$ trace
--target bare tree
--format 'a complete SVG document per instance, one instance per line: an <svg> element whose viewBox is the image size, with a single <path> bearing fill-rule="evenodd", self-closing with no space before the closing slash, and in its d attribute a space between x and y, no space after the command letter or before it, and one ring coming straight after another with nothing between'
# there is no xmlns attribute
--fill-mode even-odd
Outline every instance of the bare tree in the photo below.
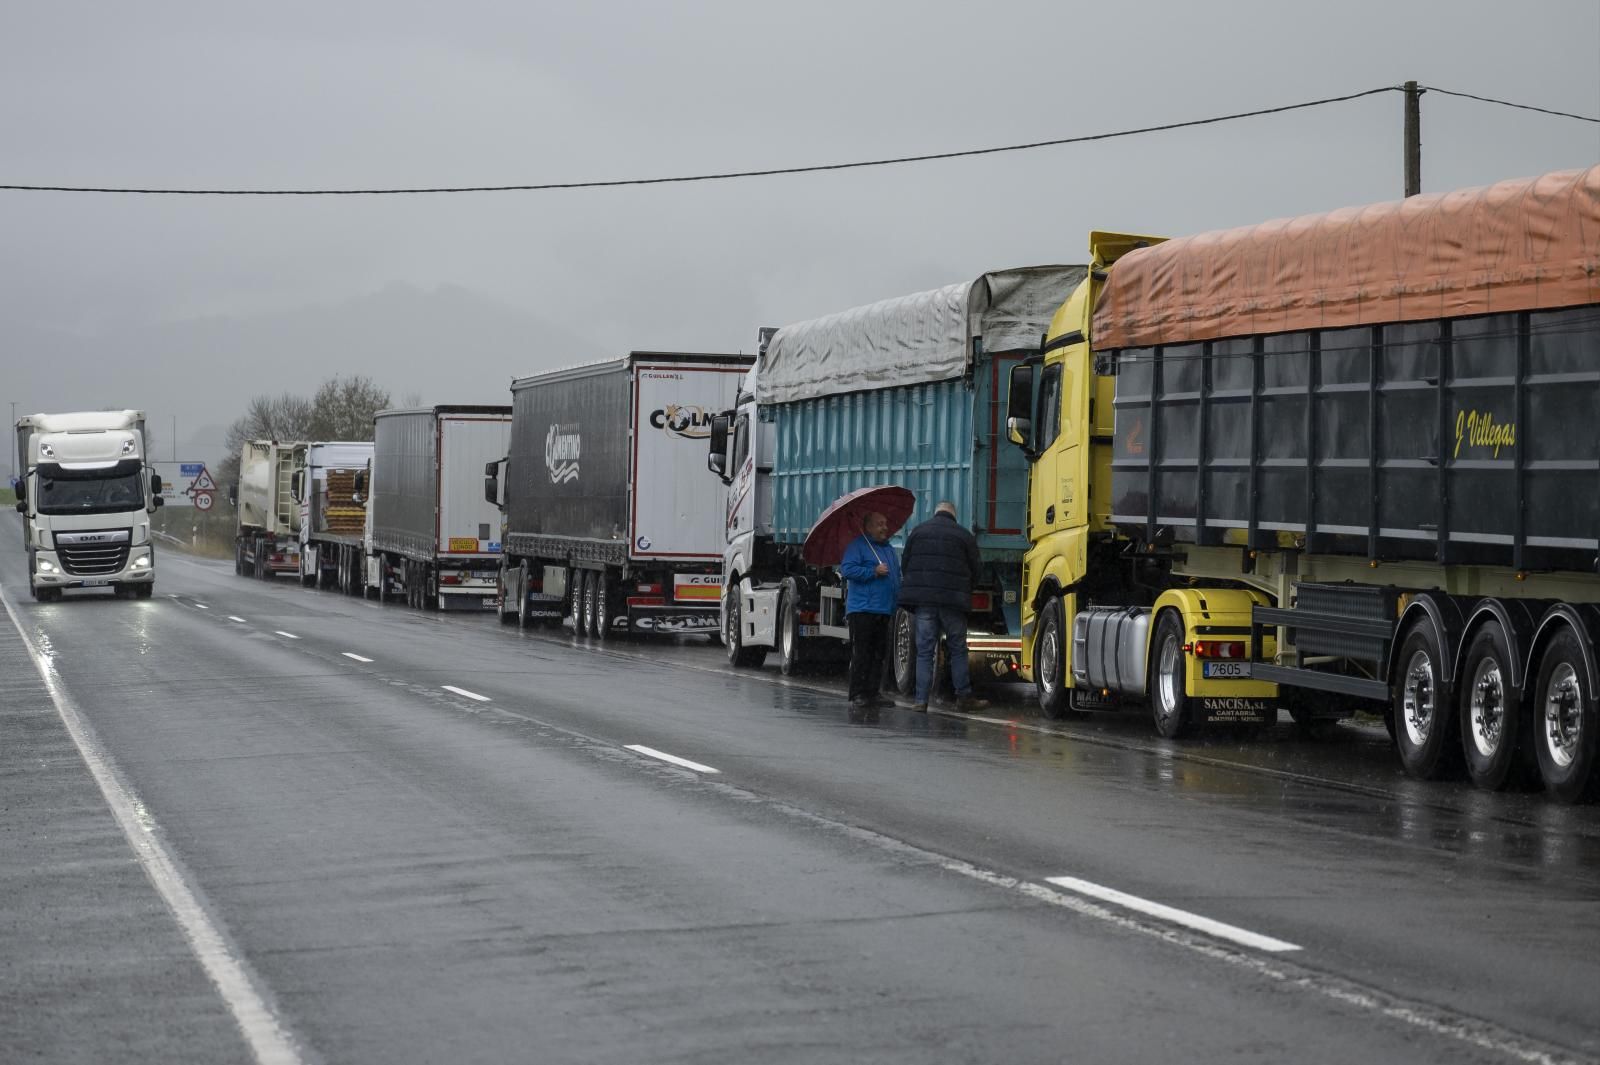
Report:
<svg viewBox="0 0 1600 1065"><path fill-rule="evenodd" d="M366 441L373 438L373 417L377 411L388 407L390 400L389 392L364 375L330 378L322 384L311 401L311 415L307 438L322 440Z"/></svg>
<svg viewBox="0 0 1600 1065"><path fill-rule="evenodd" d="M245 442L261 439L288 441L307 439L312 426L312 402L302 397L285 392L275 396L258 395L252 398L245 412L229 426L225 439L225 453L217 468L216 480L222 484L235 483L238 478L240 456Z"/></svg>

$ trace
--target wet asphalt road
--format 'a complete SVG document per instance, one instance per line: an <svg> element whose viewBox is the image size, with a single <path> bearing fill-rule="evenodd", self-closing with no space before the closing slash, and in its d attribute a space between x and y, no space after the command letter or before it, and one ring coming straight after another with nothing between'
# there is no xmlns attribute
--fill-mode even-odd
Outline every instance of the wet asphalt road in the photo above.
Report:
<svg viewBox="0 0 1600 1065"><path fill-rule="evenodd" d="M519 632L486 616L442 616L235 577L230 566L162 554L157 599L121 602L97 593L43 606L28 599L14 521L0 521L0 590L49 666L51 683L128 805L131 846L8 617L0 627L0 888L0 1058L6 1061L601 1062L975 1061L1556 1061L1600 1058L1600 811L1404 780L1377 731L1348 727L1319 744L1281 727L1260 740L1166 744L1133 716L1046 724L1017 702L975 718L896 709L852 720L832 679L731 671L705 642L592 644L565 633ZM1176 908L1297 949L1141 912L1144 901ZM699 764L688 769L631 749L638 745ZM157 890L164 883L194 904L175 911ZM1095 901L1095 885L1133 897Z"/></svg>

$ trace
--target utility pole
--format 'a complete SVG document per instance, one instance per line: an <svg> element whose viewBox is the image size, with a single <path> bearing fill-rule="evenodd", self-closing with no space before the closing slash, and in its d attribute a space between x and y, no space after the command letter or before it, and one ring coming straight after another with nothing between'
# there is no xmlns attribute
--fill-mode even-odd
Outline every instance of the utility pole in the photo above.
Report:
<svg viewBox="0 0 1600 1065"><path fill-rule="evenodd" d="M20 476L20 470L18 466L19 457L18 455L17 436L13 430L12 437L13 446L12 465L12 474L14 478ZM10 424L14 429L16 422L16 413L17 401L10 401L11 411L11 420Z"/></svg>
<svg viewBox="0 0 1600 1065"><path fill-rule="evenodd" d="M1423 91L1415 80L1404 82L1404 166L1405 198L1417 195L1421 192L1420 121L1420 98Z"/></svg>

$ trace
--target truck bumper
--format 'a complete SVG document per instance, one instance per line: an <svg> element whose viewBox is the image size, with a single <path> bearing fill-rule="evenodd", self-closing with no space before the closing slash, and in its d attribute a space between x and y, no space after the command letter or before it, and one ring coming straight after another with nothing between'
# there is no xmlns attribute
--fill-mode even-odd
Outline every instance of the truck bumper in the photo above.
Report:
<svg viewBox="0 0 1600 1065"><path fill-rule="evenodd" d="M132 548L123 567L115 573L86 575L69 572L63 565L56 551L39 549L35 554L32 584L34 588L69 589L149 584L154 581L153 553L151 548L148 545Z"/></svg>

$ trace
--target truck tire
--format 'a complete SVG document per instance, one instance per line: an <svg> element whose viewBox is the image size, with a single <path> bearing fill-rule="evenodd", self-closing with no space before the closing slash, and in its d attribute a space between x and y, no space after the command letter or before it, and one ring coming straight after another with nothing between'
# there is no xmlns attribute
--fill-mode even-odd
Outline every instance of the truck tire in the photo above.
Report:
<svg viewBox="0 0 1600 1065"><path fill-rule="evenodd" d="M917 660L915 633L915 618L911 611L898 607L893 614L891 625L891 651L889 656L893 687L900 695L909 696L915 695Z"/></svg>
<svg viewBox="0 0 1600 1065"><path fill-rule="evenodd" d="M1419 779L1437 779L1450 775L1458 768L1461 754L1456 735L1457 715L1450 704L1448 678L1444 670L1442 652L1432 624L1424 617L1406 629L1397 654L1393 690L1396 750L1407 773Z"/></svg>
<svg viewBox="0 0 1600 1065"><path fill-rule="evenodd" d="M591 622L592 633L599 641L604 642L610 638L614 615L612 605L612 581L608 569L602 569L596 573L594 580L594 604Z"/></svg>
<svg viewBox="0 0 1600 1065"><path fill-rule="evenodd" d="M263 540L258 537L253 540L254 549L253 556L253 576L257 579L263 580L267 579L266 557Z"/></svg>
<svg viewBox="0 0 1600 1065"><path fill-rule="evenodd" d="M1049 719L1058 720L1067 716L1070 700L1065 668L1066 654L1064 608L1059 597L1052 596L1045 604L1039 616L1033 663L1034 680L1041 712Z"/></svg>
<svg viewBox="0 0 1600 1065"><path fill-rule="evenodd" d="M499 612L499 619L503 624L510 618L514 618L520 630L526 628L528 620L527 597L525 590L524 575L526 571L526 563L513 568L502 565L500 581L501 585L501 602Z"/></svg>
<svg viewBox="0 0 1600 1065"><path fill-rule="evenodd" d="M419 589L420 604L423 609L431 611L439 611L441 604L437 570L432 564L421 564L419 567L421 578Z"/></svg>
<svg viewBox="0 0 1600 1065"><path fill-rule="evenodd" d="M1466 770L1474 785L1485 790L1500 790L1526 777L1531 749L1525 741L1528 735L1520 693L1511 685L1512 657L1504 631L1498 623L1490 622L1476 632L1465 653L1462 665L1463 686L1458 698L1460 716L1459 727Z"/></svg>
<svg viewBox="0 0 1600 1065"><path fill-rule="evenodd" d="M302 551L299 563L299 580L302 586L308 588L315 587L319 582L320 560L313 558L307 559L310 552ZM308 560L310 564L308 573Z"/></svg>
<svg viewBox="0 0 1600 1065"><path fill-rule="evenodd" d="M236 539L235 564L235 573L239 576L243 576L245 572L244 551L243 541Z"/></svg>
<svg viewBox="0 0 1600 1065"><path fill-rule="evenodd" d="M1184 653L1182 649L1184 630L1182 619L1175 611L1168 610L1162 612L1151 640L1148 673L1148 696L1156 731L1165 738L1176 739L1186 735L1193 727L1192 709L1186 690Z"/></svg>
<svg viewBox="0 0 1600 1065"><path fill-rule="evenodd" d="M1569 628L1561 630L1544 649L1533 691L1532 717L1534 746L1541 780L1551 797L1563 803L1576 803L1595 797L1600 777L1595 771L1600 737L1600 717L1580 638Z"/></svg>
<svg viewBox="0 0 1600 1065"><path fill-rule="evenodd" d="M153 582L137 585L136 596L141 599L147 599L152 598L154 587Z"/></svg>
<svg viewBox="0 0 1600 1065"><path fill-rule="evenodd" d="M800 672L803 662L799 624L798 590L792 582L785 582L779 598L777 613L779 662L780 673L785 676L793 676Z"/></svg>
<svg viewBox="0 0 1600 1065"><path fill-rule="evenodd" d="M574 587L573 604L574 630L579 637L589 636L589 625L593 594L592 571L582 570L576 573L577 579Z"/></svg>
<svg viewBox="0 0 1600 1065"><path fill-rule="evenodd" d="M758 668L763 666L768 649L760 647L745 648L742 643L742 603L737 581L724 609L724 626L723 637L729 663L736 668Z"/></svg>

